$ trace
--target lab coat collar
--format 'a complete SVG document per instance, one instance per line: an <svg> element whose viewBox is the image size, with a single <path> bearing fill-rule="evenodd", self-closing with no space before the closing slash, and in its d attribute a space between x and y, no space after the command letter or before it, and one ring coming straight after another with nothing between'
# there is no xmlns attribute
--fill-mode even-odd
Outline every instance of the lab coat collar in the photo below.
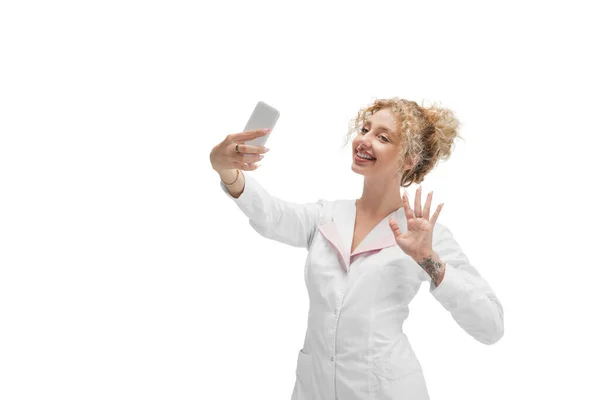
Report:
<svg viewBox="0 0 600 400"><path fill-rule="evenodd" d="M331 221L320 226L319 230L334 247L336 249L344 263L344 266L347 272L350 267L350 257L370 251L375 251L396 245L395 237L392 230L389 225L389 220L391 216L399 225L401 232L406 232L406 221L403 206L394 211L380 221L375 228L371 230L354 251L351 255L350 253L353 237L356 218L356 200L339 200L334 209Z"/></svg>

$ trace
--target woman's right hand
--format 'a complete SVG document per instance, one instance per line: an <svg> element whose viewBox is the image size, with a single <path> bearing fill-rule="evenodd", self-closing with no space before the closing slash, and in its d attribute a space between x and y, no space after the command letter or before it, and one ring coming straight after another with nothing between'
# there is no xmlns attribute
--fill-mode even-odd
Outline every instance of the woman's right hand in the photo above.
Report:
<svg viewBox="0 0 600 400"><path fill-rule="evenodd" d="M215 146L210 153L210 159L213 169L218 172L222 170L233 169L239 169L245 171L251 171L258 168L257 162L265 156L261 155L269 150L263 146L254 146L241 143L268 134L268 129L258 129L260 130L245 131L240 133L228 134L223 141ZM239 153L235 151L238 144Z"/></svg>

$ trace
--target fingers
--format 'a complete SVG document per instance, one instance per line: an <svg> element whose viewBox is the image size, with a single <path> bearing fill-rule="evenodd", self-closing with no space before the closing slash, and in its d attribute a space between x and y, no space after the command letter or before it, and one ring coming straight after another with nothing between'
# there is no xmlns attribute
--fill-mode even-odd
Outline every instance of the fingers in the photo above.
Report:
<svg viewBox="0 0 600 400"><path fill-rule="evenodd" d="M259 161L264 158L263 152L261 150L254 152L243 151L243 145L239 145L239 153L235 151L235 145L234 143L232 152L234 160L240 163L246 163L255 162ZM257 149L261 149L255 146L248 146ZM253 149L248 149L251 150Z"/></svg>
<svg viewBox="0 0 600 400"><path fill-rule="evenodd" d="M419 216L423 216L423 214L421 208L421 194L422 186L420 185L417 189L415 197L415 215Z"/></svg>
<svg viewBox="0 0 600 400"><path fill-rule="evenodd" d="M429 220L431 205L432 201L433 191L429 192L425 203L425 207L421 211L421 196L422 186L418 186L415 197L415 209L413 213L409 203L408 198L405 191L402 197L403 199L403 203L407 217L407 218L415 218L415 216L422 216L422 218ZM439 205L437 210L436 208L437 215L439 215Z"/></svg>
<svg viewBox="0 0 600 400"><path fill-rule="evenodd" d="M395 237L401 236L402 234L397 223L391 218L389 219L389 223Z"/></svg>
<svg viewBox="0 0 600 400"><path fill-rule="evenodd" d="M444 204L444 203L439 204L436 208L435 212L431 218L429 218L430 210L432 202L433 191L432 191L430 192L429 192L424 211L423 218L428 219L433 226L435 226L435 224L439 215Z"/></svg>
<svg viewBox="0 0 600 400"><path fill-rule="evenodd" d="M440 203L442 204L439 204L430 221L433 227L435 224L439 215L444 204L445 203Z"/></svg>
<svg viewBox="0 0 600 400"><path fill-rule="evenodd" d="M414 215L409 203L407 194L405 190L402 197L403 200L403 204L407 220L415 217L414 216Z"/></svg>
<svg viewBox="0 0 600 400"><path fill-rule="evenodd" d="M430 209L432 201L433 191L430 191L428 195L425 206L423 210L422 218L429 220L432 225L435 226L438 217L444 204L444 203L439 204L436 209L433 215L430 220L429 217ZM405 190L402 196L403 204L407 221L415 217L415 215L410 207L409 201ZM419 211L421 207L420 201L421 187L418 187L416 196L415 205L417 215L421 215ZM397 228L397 223L395 227L394 226L395 222L390 221L390 225L396 237L401 232Z"/></svg>
<svg viewBox="0 0 600 400"><path fill-rule="evenodd" d="M423 211L423 218L428 219L429 219L430 213L431 202L432 202L433 191L430 191L428 194L424 210Z"/></svg>
<svg viewBox="0 0 600 400"><path fill-rule="evenodd" d="M239 162L237 161L233 161L233 163L234 167L244 171L251 171L255 170L260 167L260 164L250 162L250 163Z"/></svg>
<svg viewBox="0 0 600 400"><path fill-rule="evenodd" d="M264 158L264 153L268 152L268 148L260 145L256 146L248 144L238 143L268 134L269 129L256 129L258 130L247 131L236 134L230 134L211 151L210 159L214 169L218 170L225 169L237 168L244 171L251 171L257 169L259 165L254 164Z"/></svg>
<svg viewBox="0 0 600 400"><path fill-rule="evenodd" d="M235 152L235 148L237 144L238 146L239 153L251 154L255 154L257 153L261 154L265 153L270 150L269 149L263 146L258 146L243 144L240 143L233 143L231 146L234 152Z"/></svg>
<svg viewBox="0 0 600 400"><path fill-rule="evenodd" d="M256 163L264 158L264 154L270 150L263 146L248 145L240 143L233 142L228 145L227 150L229 152L230 160L234 167L246 171L251 171L256 169L261 165ZM229 135L228 138L230 141L232 137L236 137L240 140L248 140L246 138L258 137L267 133L265 130L257 130L255 131L251 131L243 132L240 134Z"/></svg>
<svg viewBox="0 0 600 400"><path fill-rule="evenodd" d="M228 135L228 139L231 141L236 142L244 142L261 136L265 136L268 133L269 129L258 129L256 130L244 131L244 132L232 134Z"/></svg>

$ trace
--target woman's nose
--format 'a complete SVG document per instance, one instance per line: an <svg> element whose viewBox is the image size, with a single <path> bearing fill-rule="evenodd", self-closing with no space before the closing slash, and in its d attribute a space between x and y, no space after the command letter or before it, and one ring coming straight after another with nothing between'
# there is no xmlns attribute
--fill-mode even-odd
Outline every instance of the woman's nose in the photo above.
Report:
<svg viewBox="0 0 600 400"><path fill-rule="evenodd" d="M364 137L359 140L359 147L368 151L370 151L371 147L370 142L366 139Z"/></svg>

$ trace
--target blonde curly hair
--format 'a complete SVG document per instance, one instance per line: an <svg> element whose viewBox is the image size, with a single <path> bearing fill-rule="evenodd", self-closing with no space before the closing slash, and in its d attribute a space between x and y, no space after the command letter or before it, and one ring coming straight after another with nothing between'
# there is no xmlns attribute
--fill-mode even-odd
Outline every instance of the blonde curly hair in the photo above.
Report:
<svg viewBox="0 0 600 400"><path fill-rule="evenodd" d="M379 110L389 108L396 120L398 134L394 137L399 141L401 150L399 154L397 175L402 174L400 186L405 188L414 183L421 183L429 172L434 169L440 160L447 160L454 148L454 141L455 137L465 140L458 132L460 122L451 110L439 107L435 104L428 107L409 100L394 97L389 99L377 99L370 105L360 109L355 117L350 120L345 143L343 147L347 145L353 134L359 132L368 117ZM407 159L413 159L413 168L403 171L404 164Z"/></svg>

